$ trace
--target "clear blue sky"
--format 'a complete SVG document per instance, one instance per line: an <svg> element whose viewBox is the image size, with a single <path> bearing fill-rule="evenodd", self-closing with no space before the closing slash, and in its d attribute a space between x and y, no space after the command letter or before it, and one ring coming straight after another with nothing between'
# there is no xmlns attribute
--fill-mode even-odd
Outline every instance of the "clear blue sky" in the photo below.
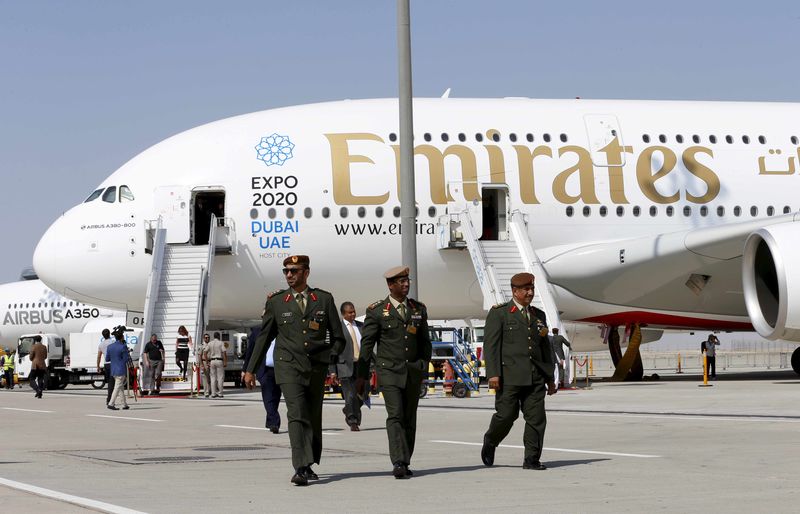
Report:
<svg viewBox="0 0 800 514"><path fill-rule="evenodd" d="M395 0L243 1L22 1L0 0L0 213L5 230L0 255L0 283L15 280L23 267L29 266L38 237L60 213L83 200L93 187L133 156L170 135L223 117L281 106L347 98L397 96ZM796 101L800 100L800 5L796 2L635 2L631 1L579 2L412 0L412 43L414 55L414 87L416 96L439 96L450 86L454 97L499 97L503 96L666 99Z"/></svg>

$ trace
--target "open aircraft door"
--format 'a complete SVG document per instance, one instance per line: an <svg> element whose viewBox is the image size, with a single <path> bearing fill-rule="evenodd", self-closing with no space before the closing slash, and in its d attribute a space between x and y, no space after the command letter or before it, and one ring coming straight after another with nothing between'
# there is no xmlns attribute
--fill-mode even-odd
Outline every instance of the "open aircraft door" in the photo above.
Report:
<svg viewBox="0 0 800 514"><path fill-rule="evenodd" d="M162 227L166 229L166 243L185 243L189 241L190 237L191 192L183 186L165 186L156 188L154 196L156 211L156 216L160 216L162 220Z"/></svg>

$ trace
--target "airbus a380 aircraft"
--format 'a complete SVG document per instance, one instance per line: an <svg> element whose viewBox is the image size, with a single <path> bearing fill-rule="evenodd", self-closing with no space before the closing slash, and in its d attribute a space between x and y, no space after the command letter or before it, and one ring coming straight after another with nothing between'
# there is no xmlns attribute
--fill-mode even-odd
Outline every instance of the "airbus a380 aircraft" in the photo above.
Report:
<svg viewBox="0 0 800 514"><path fill-rule="evenodd" d="M797 266L800 229L797 220L800 147L800 105L772 103L677 102L442 98L415 100L416 199L418 204L419 294L434 319L484 317L483 298L468 251L437 250L437 222L446 212L483 202L475 214L488 239L512 210L527 214L529 239L546 271L562 319L598 325L625 326L640 323L656 328L754 330L771 339L800 340L800 270ZM267 292L282 286L281 260L290 253L311 255L312 282L363 308L387 293L380 273L400 261L397 118L397 100L364 100L305 105L248 114L204 125L171 137L135 157L106 179L88 198L55 221L37 246L33 262L38 275L53 289L78 300L132 310L142 310L152 256L145 251L148 220L163 219L169 243L203 242L209 211L228 218L236 233L232 254L216 256L212 286L211 320L258 319Z"/></svg>

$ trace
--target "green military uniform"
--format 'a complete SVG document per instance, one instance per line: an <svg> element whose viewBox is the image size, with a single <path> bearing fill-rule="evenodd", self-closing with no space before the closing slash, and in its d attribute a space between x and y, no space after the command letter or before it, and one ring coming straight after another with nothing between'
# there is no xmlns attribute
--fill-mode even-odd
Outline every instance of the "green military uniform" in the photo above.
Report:
<svg viewBox="0 0 800 514"><path fill-rule="evenodd" d="M484 351L487 377L501 377L501 388L496 393L495 406L496 412L493 416L484 440L494 447L498 446L510 431L521 410L526 423L523 439L526 461L540 461L546 424L546 418L544 401L547 383L553 382L553 365L552 354L548 338L548 329L544 312L531 306L527 308L528 316L512 301L492 307L487 317L484 330Z"/></svg>
<svg viewBox="0 0 800 514"><path fill-rule="evenodd" d="M274 353L276 382L281 386L287 408L288 423L293 465L296 469L320 462L322 447L322 406L324 395L324 382L331 356L340 354L346 342L333 295L323 290L309 287L305 291L305 310L301 311L293 289L288 289L272 293L266 301L261 329L246 371L253 373L264 360L271 343L274 339L276 346ZM330 338L325 340L329 332Z"/></svg>
<svg viewBox="0 0 800 514"><path fill-rule="evenodd" d="M388 297L367 307L365 322L361 330L361 349L358 362L359 375L363 378L369 375L369 364L376 343L378 344L375 361L379 385L383 394L387 413L386 427L389 443L390 458L393 464L401 463L408 466L414 449L416 428L416 414L422 381L427 371L432 350L427 321L426 305L407 297L406 316L401 316Z"/></svg>

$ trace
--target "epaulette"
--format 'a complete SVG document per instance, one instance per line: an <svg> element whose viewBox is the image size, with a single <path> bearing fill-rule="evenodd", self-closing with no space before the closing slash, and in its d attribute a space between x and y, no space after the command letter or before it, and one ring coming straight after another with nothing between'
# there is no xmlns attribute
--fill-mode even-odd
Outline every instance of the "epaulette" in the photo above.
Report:
<svg viewBox="0 0 800 514"><path fill-rule="evenodd" d="M323 289L314 287L314 288L309 287L309 291L314 291L323 293L328 294L330 295L331 293Z"/></svg>
<svg viewBox="0 0 800 514"><path fill-rule="evenodd" d="M367 310L371 310L375 308L383 303L383 300L379 300L371 304L367 307Z"/></svg>
<svg viewBox="0 0 800 514"><path fill-rule="evenodd" d="M271 299L272 297L277 295L281 293L284 290L275 290L267 295L267 300Z"/></svg>
<svg viewBox="0 0 800 514"><path fill-rule="evenodd" d="M504 307L507 304L505 303L498 303L500 304L495 304L495 305L490 308L492 309L496 309Z"/></svg>
<svg viewBox="0 0 800 514"><path fill-rule="evenodd" d="M407 300L413 304L415 304L423 309L427 309L426 305L423 303L415 299L409 298Z"/></svg>

